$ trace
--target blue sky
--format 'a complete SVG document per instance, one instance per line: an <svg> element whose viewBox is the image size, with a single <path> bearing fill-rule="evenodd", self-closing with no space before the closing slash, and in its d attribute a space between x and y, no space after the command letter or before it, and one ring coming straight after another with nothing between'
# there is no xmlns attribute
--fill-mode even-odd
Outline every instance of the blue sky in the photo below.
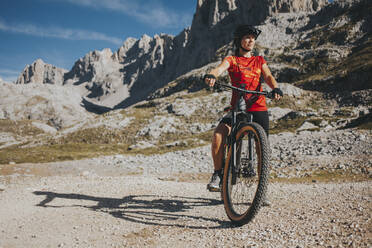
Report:
<svg viewBox="0 0 372 248"><path fill-rule="evenodd" d="M6 81L12 81L16 79L26 65L40 58L45 62L65 69L70 70L75 61L90 51L106 48L116 51L127 37L139 38L144 34L151 35L164 33L176 35L186 27L191 25L192 18L196 7L196 0L61 0L0 0L0 77Z"/></svg>

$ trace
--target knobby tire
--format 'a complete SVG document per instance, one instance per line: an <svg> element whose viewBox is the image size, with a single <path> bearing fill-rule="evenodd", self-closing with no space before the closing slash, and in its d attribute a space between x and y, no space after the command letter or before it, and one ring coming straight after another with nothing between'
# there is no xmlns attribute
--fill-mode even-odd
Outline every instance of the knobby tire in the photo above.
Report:
<svg viewBox="0 0 372 248"><path fill-rule="evenodd" d="M253 167L256 173L256 176L247 178L238 173L233 172L232 163L232 144L229 149L225 161L222 186L222 196L226 213L230 220L236 225L244 225L253 219L259 210L265 197L267 189L269 174L269 167L270 151L268 139L264 130L259 124L253 122L251 123L246 123L237 131L235 136L237 161L248 161L241 158L244 156L243 145L249 134L251 135L254 146L253 154L256 159ZM248 199L243 199L236 203L235 196ZM240 193L235 194L233 190L238 189L243 188ZM242 166L244 167L243 162L241 162Z"/></svg>

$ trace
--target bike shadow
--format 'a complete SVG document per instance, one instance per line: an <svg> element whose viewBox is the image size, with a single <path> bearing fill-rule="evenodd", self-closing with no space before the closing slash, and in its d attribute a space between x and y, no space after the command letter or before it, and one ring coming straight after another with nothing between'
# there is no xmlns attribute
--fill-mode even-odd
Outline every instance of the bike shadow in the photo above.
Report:
<svg viewBox="0 0 372 248"><path fill-rule="evenodd" d="M85 208L94 211L107 213L114 217L137 223L149 225L176 227L195 229L216 229L231 228L235 227L231 222L203 216L201 214L193 215L189 211L199 207L216 206L221 204L220 200L205 198L199 198L176 196L142 195L131 195L121 198L99 197L81 194L69 193L59 193L47 191L34 191L33 194L40 196L45 196L45 199L35 206L50 208L55 208L78 207ZM56 199L76 200L97 202L95 204L53 205L49 204Z"/></svg>

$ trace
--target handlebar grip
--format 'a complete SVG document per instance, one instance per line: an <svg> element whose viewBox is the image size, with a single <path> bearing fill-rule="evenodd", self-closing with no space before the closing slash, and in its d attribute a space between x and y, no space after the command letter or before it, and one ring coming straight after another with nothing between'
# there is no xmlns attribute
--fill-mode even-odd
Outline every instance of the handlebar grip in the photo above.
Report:
<svg viewBox="0 0 372 248"><path fill-rule="evenodd" d="M206 78L215 79L217 78L212 74L205 74L203 78L203 80L204 82Z"/></svg>
<svg viewBox="0 0 372 248"><path fill-rule="evenodd" d="M266 96L271 99L274 99L275 97L273 92L267 92Z"/></svg>

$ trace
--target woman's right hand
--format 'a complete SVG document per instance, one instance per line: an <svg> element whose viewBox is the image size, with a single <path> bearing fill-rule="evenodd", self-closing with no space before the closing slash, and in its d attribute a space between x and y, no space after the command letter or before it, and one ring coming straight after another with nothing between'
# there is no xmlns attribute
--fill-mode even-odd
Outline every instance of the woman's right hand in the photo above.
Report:
<svg viewBox="0 0 372 248"><path fill-rule="evenodd" d="M214 86L216 81L216 77L212 74L206 74L204 77L204 82L211 87L213 87Z"/></svg>

